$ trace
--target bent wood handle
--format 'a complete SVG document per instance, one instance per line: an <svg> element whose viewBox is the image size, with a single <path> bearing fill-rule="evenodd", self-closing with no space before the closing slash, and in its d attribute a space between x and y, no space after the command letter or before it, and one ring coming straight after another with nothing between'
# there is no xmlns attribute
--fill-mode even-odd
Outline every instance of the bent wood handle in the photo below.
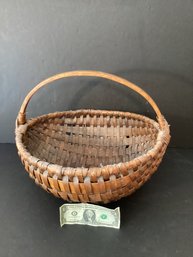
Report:
<svg viewBox="0 0 193 257"><path fill-rule="evenodd" d="M139 94L144 98L147 100L154 110L157 116L157 119L161 129L162 128L164 127L164 119L158 107L152 98L143 90L139 87L123 78L111 74L98 71L93 71L87 70L89 71L84 70L86 71L73 71L61 73L48 78L44 80L34 87L28 94L25 98L22 104L18 115L17 120L18 125L22 125L26 123L26 109L29 102L32 97L38 90L44 86L45 86L54 81L64 78L78 76L87 76L104 78L121 84L133 90Z"/></svg>

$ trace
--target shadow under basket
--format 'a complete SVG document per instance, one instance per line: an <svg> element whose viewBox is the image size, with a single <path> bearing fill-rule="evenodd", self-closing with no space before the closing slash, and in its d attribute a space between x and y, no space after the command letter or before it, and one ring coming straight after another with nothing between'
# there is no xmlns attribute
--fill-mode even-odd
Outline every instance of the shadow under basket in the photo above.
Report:
<svg viewBox="0 0 193 257"><path fill-rule="evenodd" d="M55 75L43 81L31 90L24 100L16 121L16 143L19 155L26 170L34 181L48 192L67 201L80 202L105 203L116 200L129 195L144 184L157 169L162 159L170 139L169 126L154 101L147 93L137 86L126 80L117 76L111 74L95 71L72 71ZM32 96L42 87L56 80L74 76L93 76L111 80L133 89L147 100L153 108L157 115L157 122L151 119L142 115L126 112L99 110L82 110L58 112L49 114L26 120L26 108Z"/></svg>

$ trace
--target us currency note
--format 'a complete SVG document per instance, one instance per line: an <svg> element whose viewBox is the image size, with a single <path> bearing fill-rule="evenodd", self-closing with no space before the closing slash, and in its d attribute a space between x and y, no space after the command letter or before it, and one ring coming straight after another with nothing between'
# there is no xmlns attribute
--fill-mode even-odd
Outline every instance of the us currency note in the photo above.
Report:
<svg viewBox="0 0 193 257"><path fill-rule="evenodd" d="M111 209L96 205L84 203L79 203L81 204L63 204L60 208L60 224L61 228L64 224L77 224L95 226L101 226L114 228L119 229L120 227L120 208L118 207L115 209Z"/></svg>

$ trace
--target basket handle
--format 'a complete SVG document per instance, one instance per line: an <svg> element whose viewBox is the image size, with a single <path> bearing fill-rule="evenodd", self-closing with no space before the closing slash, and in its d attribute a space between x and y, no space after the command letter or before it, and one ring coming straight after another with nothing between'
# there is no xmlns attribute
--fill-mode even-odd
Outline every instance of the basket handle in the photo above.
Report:
<svg viewBox="0 0 193 257"><path fill-rule="evenodd" d="M152 98L143 90L139 87L123 78L119 77L115 75L98 71L90 71L84 70L86 71L71 71L58 74L48 78L44 80L34 87L28 94L25 98L21 106L17 119L17 123L18 125L22 125L26 123L26 109L29 102L32 97L39 89L48 84L54 81L64 78L78 76L87 76L104 78L121 84L125 86L130 88L139 94L148 101L154 110L157 116L157 119L161 129L165 128L164 127L164 119L158 107Z"/></svg>

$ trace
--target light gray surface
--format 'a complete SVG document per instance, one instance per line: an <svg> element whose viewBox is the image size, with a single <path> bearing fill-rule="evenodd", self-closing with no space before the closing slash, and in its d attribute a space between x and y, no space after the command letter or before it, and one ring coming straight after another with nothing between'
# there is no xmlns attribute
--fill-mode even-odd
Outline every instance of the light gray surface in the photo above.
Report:
<svg viewBox="0 0 193 257"><path fill-rule="evenodd" d="M193 146L192 132L193 128L193 105L192 101L193 95L193 75L192 71L193 63L193 1L187 0L172 0L168 1L150 0L125 1L121 0L90 1L86 0L79 1L25 0L0 0L0 101L1 105L0 112L0 142L14 142L14 124L17 113L24 97L31 88L41 80L54 74L69 70L84 69L100 70L116 74L124 77L139 85L150 93L171 125L172 133L172 139L171 146ZM139 97L122 87L116 87L100 80L91 79L67 80L64 88L64 81L43 90L33 98L32 103L29 107L29 115L33 116L43 113L53 112L59 110L82 108L98 108L133 111L152 115L151 108Z"/></svg>

